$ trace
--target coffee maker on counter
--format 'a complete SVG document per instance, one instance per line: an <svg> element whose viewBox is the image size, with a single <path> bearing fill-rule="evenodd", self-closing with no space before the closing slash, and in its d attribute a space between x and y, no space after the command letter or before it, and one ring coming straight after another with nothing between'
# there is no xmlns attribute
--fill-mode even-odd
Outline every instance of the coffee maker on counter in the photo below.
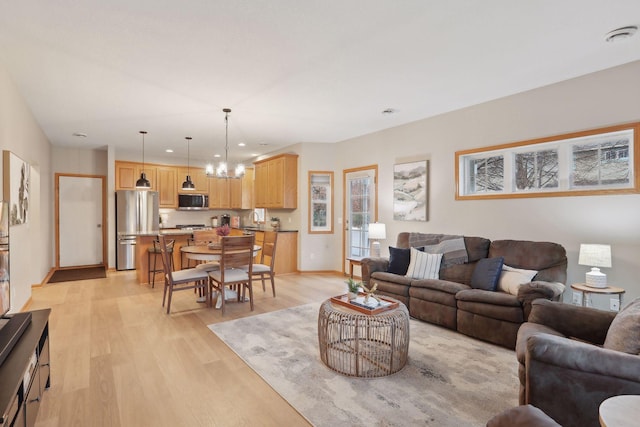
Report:
<svg viewBox="0 0 640 427"><path fill-rule="evenodd" d="M231 226L230 221L231 223L231 218L229 214L224 214L220 216L220 226L222 226L226 225Z"/></svg>

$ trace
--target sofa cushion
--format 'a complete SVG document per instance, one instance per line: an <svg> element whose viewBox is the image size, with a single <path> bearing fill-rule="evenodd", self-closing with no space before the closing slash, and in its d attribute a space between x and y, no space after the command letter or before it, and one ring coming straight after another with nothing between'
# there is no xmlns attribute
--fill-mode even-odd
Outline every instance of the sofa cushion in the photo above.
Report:
<svg viewBox="0 0 640 427"><path fill-rule="evenodd" d="M498 281L501 276L503 261L503 257L496 257L494 258L487 258L479 260L476 265L471 280L471 287L473 288L482 289L490 291L495 291L497 287Z"/></svg>
<svg viewBox="0 0 640 427"><path fill-rule="evenodd" d="M410 261L410 249L401 248L397 248L389 246L389 265L387 270L388 272L404 276L407 272Z"/></svg>
<svg viewBox="0 0 640 427"><path fill-rule="evenodd" d="M623 352L636 355L640 355L640 297L632 302L620 312L615 317L608 330L604 344L604 348Z"/></svg>
<svg viewBox="0 0 640 427"><path fill-rule="evenodd" d="M518 291L520 284L529 283L538 272L534 270L530 270L514 268L504 264L502 268L502 271L498 286L498 290L518 296Z"/></svg>
<svg viewBox="0 0 640 427"><path fill-rule="evenodd" d="M411 260L406 275L406 277L417 279L439 279L439 271L442 258L442 254L431 254L422 252L414 248L411 248Z"/></svg>
<svg viewBox="0 0 640 427"><path fill-rule="evenodd" d="M430 245L425 245L416 249L421 249L425 252L432 254L443 254L441 263L441 267L447 267L451 265L468 263L468 256L464 238L460 237L456 237L454 238L447 238L436 244Z"/></svg>

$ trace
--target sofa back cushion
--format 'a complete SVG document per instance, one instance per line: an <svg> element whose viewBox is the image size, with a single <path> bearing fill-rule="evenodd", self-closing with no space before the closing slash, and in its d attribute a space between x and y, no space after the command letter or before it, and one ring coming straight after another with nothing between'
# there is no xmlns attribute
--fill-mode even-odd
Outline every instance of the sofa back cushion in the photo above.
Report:
<svg viewBox="0 0 640 427"><path fill-rule="evenodd" d="M491 242L488 257L497 257L502 256L506 265L519 269L534 270L539 271L533 280L566 283L567 258L565 248L557 243L547 242L519 241L514 240L496 240Z"/></svg>
<svg viewBox="0 0 640 427"><path fill-rule="evenodd" d="M464 240L467 253L468 262L465 264L458 264L445 267L441 266L439 279L470 285L472 275L475 267L475 263L480 259L488 257L489 247L491 242L488 238L464 236ZM396 247L401 248L409 248L413 246L419 246L436 245L445 239L449 239L459 237L450 235L407 232L402 232L398 234Z"/></svg>
<svg viewBox="0 0 640 427"><path fill-rule="evenodd" d="M640 355L640 298L633 301L615 316L607 332L603 347L609 349L636 355Z"/></svg>

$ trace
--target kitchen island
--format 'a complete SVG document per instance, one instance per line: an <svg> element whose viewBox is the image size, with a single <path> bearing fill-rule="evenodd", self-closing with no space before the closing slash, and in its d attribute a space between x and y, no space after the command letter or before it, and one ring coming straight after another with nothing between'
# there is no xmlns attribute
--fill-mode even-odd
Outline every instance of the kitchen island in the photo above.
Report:
<svg viewBox="0 0 640 427"><path fill-rule="evenodd" d="M276 275L297 273L297 250L298 230L279 230L277 244L275 269ZM153 245L153 241L159 237L157 233L142 233L136 236L136 248L135 252L136 262L136 275L139 284L149 284L149 268L150 270L148 251ZM179 270L181 266L181 256L180 247L188 245L188 241L193 235L193 230L187 229L176 229L171 228L160 230L159 233L168 236L175 241L173 255L174 269ZM233 228L230 235L255 234L255 244L262 246L264 239L264 229L255 227ZM163 275L159 273L156 277L156 281L162 286L163 280ZM159 254L156 264L158 270L162 268ZM261 254L259 252L254 261L259 262ZM154 255L150 258L152 265ZM264 262L270 262L267 257Z"/></svg>

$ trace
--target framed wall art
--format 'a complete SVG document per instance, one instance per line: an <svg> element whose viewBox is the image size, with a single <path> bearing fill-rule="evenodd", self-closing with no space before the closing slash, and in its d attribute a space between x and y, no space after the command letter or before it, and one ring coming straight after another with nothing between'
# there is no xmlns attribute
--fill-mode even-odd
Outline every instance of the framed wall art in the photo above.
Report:
<svg viewBox="0 0 640 427"><path fill-rule="evenodd" d="M328 234L333 233L333 172L329 171L309 171L309 228L308 232L311 234Z"/></svg>
<svg viewBox="0 0 640 427"><path fill-rule="evenodd" d="M4 200L9 202L9 224L13 226L27 223L29 214L30 180L30 165L11 152L5 150L3 153L3 196Z"/></svg>
<svg viewBox="0 0 640 427"><path fill-rule="evenodd" d="M425 160L406 163L395 164L393 170L393 212L394 220L407 221L427 221L427 216L428 184L427 180L428 172L428 162Z"/></svg>

